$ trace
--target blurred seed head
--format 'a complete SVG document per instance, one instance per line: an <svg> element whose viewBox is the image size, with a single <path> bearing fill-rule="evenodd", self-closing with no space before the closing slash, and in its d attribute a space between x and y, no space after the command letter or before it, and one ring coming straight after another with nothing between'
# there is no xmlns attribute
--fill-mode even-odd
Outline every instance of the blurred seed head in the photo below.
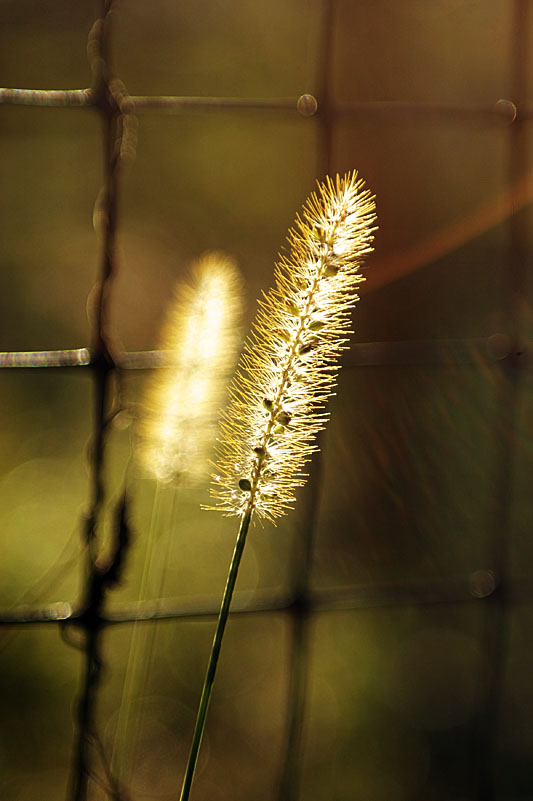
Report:
<svg viewBox="0 0 533 801"><path fill-rule="evenodd" d="M190 281L176 284L161 336L160 348L167 351L171 365L154 371L147 386L141 417L139 421L137 456L142 466L161 482L186 481L194 483L208 475L210 451L214 443L218 410L223 403L229 378L236 362L240 339L242 299L241 279L234 261L222 253L210 252L201 257L192 269Z"/></svg>

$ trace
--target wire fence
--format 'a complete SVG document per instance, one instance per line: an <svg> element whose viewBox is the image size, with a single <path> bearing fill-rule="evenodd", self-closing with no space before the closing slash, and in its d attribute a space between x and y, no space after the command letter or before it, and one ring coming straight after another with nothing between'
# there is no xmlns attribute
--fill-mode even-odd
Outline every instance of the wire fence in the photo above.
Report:
<svg viewBox="0 0 533 801"><path fill-rule="evenodd" d="M70 107L96 111L101 119L104 181L98 200L102 237L97 302L91 341L85 348L45 351L0 353L1 369L89 371L93 388L93 430L91 452L91 497L83 534L84 588L80 602L61 601L43 606L27 603L0 612L2 626L41 625L60 626L68 642L73 629L83 633L83 665L76 708L76 731L69 792L69 801L86 801L95 745L101 749L95 714L102 675L102 640L108 627L138 621L214 618L219 608L213 598L145 600L106 608L106 598L118 582L131 542L128 520L131 500L125 489L116 508L112 552L105 564L101 559L101 527L106 495L104 465L110 423L117 411L114 382L130 370L162 367L169 362L166 353L157 351L121 352L110 334L111 283L117 271L116 241L120 220L119 198L123 165L135 154L136 116L146 112L184 115L194 112L302 115L318 130L318 158L321 173L329 173L332 163L332 132L339 119L379 115L383 119L452 119L457 123L479 119L508 125L508 191L505 196L405 255L404 267L396 261L394 269L406 273L500 221L508 225L508 257L505 294L506 332L485 338L394 342L365 342L354 345L345 360L345 367L396 365L490 365L501 371L502 379L497 385L500 419L507 423L496 428L497 452L493 467L496 492L489 528L491 568L459 577L360 585L344 589L316 590L310 581L320 470L320 461L314 462L310 498L303 527L305 539L296 553L289 592L260 592L251 603L237 597L232 608L233 616L282 611L291 620L291 646L284 754L280 760L279 801L295 801L300 795L302 736L308 698L310 622L316 614L383 606L458 604L483 604L484 646L492 668L490 681L484 692L475 735L476 799L488 801L497 797L492 768L499 728L508 633L509 609L514 602L533 600L533 583L509 581L509 517L514 478L514 440L508 432L515 427L519 392L524 371L532 368L533 344L524 340L520 317L527 284L527 232L524 217L515 213L533 198L525 123L533 118L533 106L527 102L528 27L532 17L530 0L514 0L509 66L513 87L513 98L477 105L373 101L336 103L329 95L336 2L324 1L319 48L319 92L291 98L132 96L111 69L112 27L120 24L111 0L106 0L89 36L89 54L94 83L89 88L62 90L0 89L0 103L55 108ZM109 798L124 799L127 794L108 771L107 779ZM383 263L368 280L377 286L387 282L388 265Z"/></svg>

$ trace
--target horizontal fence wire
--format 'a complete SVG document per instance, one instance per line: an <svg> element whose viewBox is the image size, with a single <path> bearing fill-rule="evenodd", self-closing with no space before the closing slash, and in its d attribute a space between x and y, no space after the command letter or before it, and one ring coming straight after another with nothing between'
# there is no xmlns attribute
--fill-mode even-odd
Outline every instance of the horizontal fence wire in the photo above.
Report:
<svg viewBox="0 0 533 801"><path fill-rule="evenodd" d="M441 364L473 364L509 361L520 364L525 369L532 369L533 341L514 343L508 335L494 334L484 338L395 341L352 343L348 352L343 355L341 362L344 368L371 366ZM97 361L97 354L89 348L45 351L18 351L0 352L0 369L32 369L92 367ZM114 356L114 365L122 370L144 370L171 367L175 363L172 351L156 350L142 351L120 352Z"/></svg>
<svg viewBox="0 0 533 801"><path fill-rule="evenodd" d="M309 591L304 597L305 606L312 612L325 612L388 606L416 606L449 603L465 603L488 598L498 590L499 582L491 570L478 570L465 576L385 583L375 583L350 587ZM177 598L154 599L149 601L139 601L134 604L116 604L99 615L102 624L109 625L141 621L214 618L219 612L219 597L194 597L189 599ZM46 623L69 623L78 624L84 613L84 607L75 607L65 600L39 607L20 605L8 610L0 611L0 625L12 625ZM242 599L235 593L231 614L249 614L273 611L289 611L302 601L302 597L277 591L256 593L253 602L249 601L249 593ZM506 590L517 601L527 601L533 597L533 582L520 581L509 584Z"/></svg>
<svg viewBox="0 0 533 801"><path fill-rule="evenodd" d="M467 118L500 121L505 123L533 119L533 105L525 102L519 104L510 99L502 98L491 104L455 104L396 101L378 101L338 102L328 107L328 113L336 117L359 115L387 115L394 118L407 116L414 119L422 117L448 117L461 123ZM312 116L320 111L318 100L312 94L304 94L296 98L273 98L149 96L119 95L119 109L121 113L157 112L176 113L195 111L227 111L250 110L299 112L303 116ZM92 88L63 90L0 88L0 104L58 107L86 107L97 106L100 100Z"/></svg>
<svg viewBox="0 0 533 801"><path fill-rule="evenodd" d="M132 96L109 70L110 34L108 24L113 0L103 0L101 15L90 35L94 82L91 88L58 90L0 88L0 103L36 107L95 109L102 117L105 174L104 201L105 218L98 306L91 346L74 349L0 353L0 369L91 369L94 387L94 424L91 469L92 494L82 550L84 578L81 602L60 601L44 606L25 603L0 612L0 626L53 624L79 627L84 634L85 660L76 713L77 739L73 756L70 801L85 801L90 773L90 744L94 731L102 660L101 639L106 627L141 621L215 618L219 599L208 597L154 599L133 604L103 604L118 578L129 543L127 519L129 500L125 493L116 509L115 548L106 566L99 563L99 532L106 494L103 469L109 411L109 386L115 370L142 370L169 366L172 356L164 351L118 352L106 335L109 312L109 283L115 271L115 247L122 144L127 132L126 117L144 113L173 114L259 112L288 113L316 119L319 131L319 162L324 174L331 166L333 124L341 118L379 117L412 121L434 120L463 125L478 121L509 127L509 195L496 207L470 221L470 228L452 232L452 247L497 221L503 221L531 201L533 182L528 175L522 123L533 118L533 104L529 103L524 89L526 58L527 0L514 0L514 40L511 50L514 95L489 104L456 104L392 101L332 102L330 95L330 82L335 1L324 0L317 97L308 93L288 98ZM287 740L280 779L280 801L295 801L299 792L299 769L302 728L305 712L309 614L382 606L487 602L486 639L496 669L486 695L479 726L486 729L478 744L479 780L478 801L496 798L488 759L494 755L501 700L509 602L533 601L533 582L510 580L506 566L512 450L510 439L500 441L500 458L495 470L500 481L499 510L493 525L493 570L482 569L467 575L419 581L364 585L332 590L316 590L310 583L317 492L309 510L289 592L260 592L253 598L235 596L231 614L289 613L293 616L290 686L287 701ZM355 343L342 360L345 367L400 365L499 363L513 386L502 389L500 400L505 415L516 408L519 374L533 364L533 342L523 340L521 328L515 324L524 292L525 232L523 223L510 220L509 230L512 294L516 302L508 307L509 334L496 333L485 338L392 342ZM440 253L441 241L413 256L426 263ZM491 630L495 598L500 605L496 633ZM518 197L518 204L513 207L509 199Z"/></svg>

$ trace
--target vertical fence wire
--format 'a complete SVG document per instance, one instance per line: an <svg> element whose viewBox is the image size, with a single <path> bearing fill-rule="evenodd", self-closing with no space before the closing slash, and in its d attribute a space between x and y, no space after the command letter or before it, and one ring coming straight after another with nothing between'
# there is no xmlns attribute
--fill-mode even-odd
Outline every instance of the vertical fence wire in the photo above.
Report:
<svg viewBox="0 0 533 801"><path fill-rule="evenodd" d="M507 261L501 289L503 301L503 324L512 345L512 355L502 363L496 386L497 423L495 433L495 462L493 466L492 501L488 505L492 515L487 524L491 561L496 575L497 587L485 606L482 639L488 671L488 679L474 735L473 751L477 772L476 801L495 801L498 795L497 745L500 729L511 611L510 596L510 558L513 492L515 481L518 404L522 379L523 354L523 312L526 296L526 210L515 208L510 190L507 228ZM513 100L519 110L527 96L528 39L532 20L530 0L513 0L509 73ZM516 121L509 129L507 148L507 179L511 191L527 173L528 157L526 133L519 111Z"/></svg>
<svg viewBox="0 0 533 801"><path fill-rule="evenodd" d="M73 753L70 798L74 801L86 801L89 779L92 774L91 747L100 741L96 730L96 715L102 666L101 642L103 629L101 615L106 592L113 583L113 571L116 567L125 541L119 542L111 563L104 567L99 563L100 549L99 532L106 494L104 469L106 438L110 416L112 386L115 370L109 331L110 288L116 267L116 245L118 190L122 124L121 113L112 91L109 67L110 53L110 22L113 0L103 0L101 14L90 33L88 50L94 79L94 101L101 118L103 133L103 171L104 179L100 202L102 234L101 263L92 339L93 415L93 433L91 451L91 502L85 532L86 553L83 612L80 622L85 638L84 667L78 702L76 740ZM125 526L126 502L124 498L120 521Z"/></svg>
<svg viewBox="0 0 533 801"><path fill-rule="evenodd" d="M288 668L289 672L284 756L282 760L279 793L279 801L295 801L300 795L300 786L304 730L308 692L309 664L312 631L311 606L311 574L323 462L320 447L313 459L313 465L306 494L305 513L300 523L300 535L296 544L292 576L292 603L289 616L290 630L290 644ZM318 131L317 144L317 160L318 172L321 176L329 174L332 161L333 125L330 97L330 82L335 0L322 0L320 38L318 48L318 74L317 79L319 104L317 118ZM319 435L319 445L324 436Z"/></svg>

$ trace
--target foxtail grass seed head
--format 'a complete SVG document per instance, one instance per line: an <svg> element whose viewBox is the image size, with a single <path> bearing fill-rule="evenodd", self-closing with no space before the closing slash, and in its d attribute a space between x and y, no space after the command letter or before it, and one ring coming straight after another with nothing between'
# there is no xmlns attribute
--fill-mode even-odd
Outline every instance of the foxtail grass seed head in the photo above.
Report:
<svg viewBox="0 0 533 801"><path fill-rule="evenodd" d="M351 311L358 298L356 287L364 279L359 270L365 256L371 252L375 219L375 200L355 171L333 181L329 176L307 200L288 235L289 254L281 257L275 268L275 284L260 302L257 316L230 390L230 402L222 417L212 495L217 503L212 507L230 515L240 515L254 510L260 517L273 520L283 515L294 503L294 491L306 481L304 466L316 448L316 435L324 427L327 417L325 405L335 386L338 356L348 345Z"/></svg>
<svg viewBox="0 0 533 801"><path fill-rule="evenodd" d="M217 417L220 406L224 401L229 377L235 365L240 344L242 297L241 279L233 260L221 253L211 252L202 256L192 269L190 281L177 284L167 314L160 342L161 349L168 351L171 365L154 371L147 389L138 431L139 437L137 453L140 464L160 482L187 481L194 484L207 476L215 438Z"/></svg>

